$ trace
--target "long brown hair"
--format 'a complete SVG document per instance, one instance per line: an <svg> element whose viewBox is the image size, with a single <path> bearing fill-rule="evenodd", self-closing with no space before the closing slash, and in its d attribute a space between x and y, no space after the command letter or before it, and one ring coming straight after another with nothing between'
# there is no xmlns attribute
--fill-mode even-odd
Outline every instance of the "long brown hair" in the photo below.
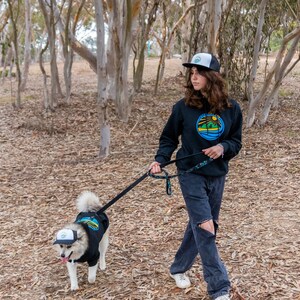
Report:
<svg viewBox="0 0 300 300"><path fill-rule="evenodd" d="M186 88L185 97L185 103L189 106L199 108L203 108L204 104L204 99L207 98L208 103L210 107L210 112L214 113L218 113L232 106L229 101L228 92L226 86L226 82L219 73L211 70L198 69L198 72L207 79L207 83L206 87L202 90L203 94L199 91L195 91L191 82L191 70L190 68L187 84L185 87ZM205 96L204 98L203 93Z"/></svg>

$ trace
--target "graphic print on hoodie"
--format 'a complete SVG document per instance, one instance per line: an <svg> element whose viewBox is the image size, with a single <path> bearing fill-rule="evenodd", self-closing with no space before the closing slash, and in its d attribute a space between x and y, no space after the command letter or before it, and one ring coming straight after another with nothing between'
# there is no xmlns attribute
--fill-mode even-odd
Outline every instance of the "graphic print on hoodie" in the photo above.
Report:
<svg viewBox="0 0 300 300"><path fill-rule="evenodd" d="M201 114L198 119L196 123L196 129L199 135L203 138L210 141L216 140L221 136L224 131L225 127L224 122L220 116L213 114Z"/></svg>

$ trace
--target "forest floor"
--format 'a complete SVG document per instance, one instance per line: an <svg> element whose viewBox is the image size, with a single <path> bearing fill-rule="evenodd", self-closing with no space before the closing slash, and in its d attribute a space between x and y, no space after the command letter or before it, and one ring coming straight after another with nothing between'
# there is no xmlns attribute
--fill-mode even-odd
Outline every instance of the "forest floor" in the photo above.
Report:
<svg viewBox="0 0 300 300"><path fill-rule="evenodd" d="M163 300L208 299L198 259L189 273L193 285L189 289L179 290L167 271L181 241L187 220L187 215L177 182L173 179L173 196L166 196L163 181L147 178L107 210L111 224L109 249L107 255L107 270L98 273L95 284L87 284L87 265L80 266L78 272L80 290L71 293L66 267L60 262L52 245L55 232L67 223L73 221L76 215L75 198L84 190L91 190L99 195L103 203L110 200L145 172L153 159L158 145L158 138L173 105L183 94L180 60L168 60L166 70L167 76L158 94L153 96L153 87L157 63L155 59L146 61L145 82L141 93L135 95L130 119L127 124L118 120L113 105L109 105L109 119L111 130L111 143L110 156L103 160L98 159L99 141L99 131L96 108L96 76L83 61L74 64L72 101L69 105L61 104L54 113L44 113L41 108L42 94L42 77L37 67L31 68L27 91L23 95L23 109L15 111L10 104L11 90L15 89L15 82L0 83L0 190L1 217L0 244L0 299L108 299L125 300L150 299ZM243 131L243 147L239 155L231 161L220 218L220 228L217 239L220 254L228 269L232 284L231 299L271 300L300 299L300 262L299 258L300 240L300 209L299 184L300 180L299 155L300 109L299 92L300 72L299 65L283 84L280 96L281 104L280 109L272 110L267 124L262 128L257 126ZM239 101L246 116L247 103ZM176 172L171 166L170 173Z"/></svg>

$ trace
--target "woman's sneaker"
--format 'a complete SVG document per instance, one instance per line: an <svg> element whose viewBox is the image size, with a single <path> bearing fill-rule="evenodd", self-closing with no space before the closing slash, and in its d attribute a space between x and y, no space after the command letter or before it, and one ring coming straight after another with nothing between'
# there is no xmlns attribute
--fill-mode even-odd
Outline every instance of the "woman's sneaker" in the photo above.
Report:
<svg viewBox="0 0 300 300"><path fill-rule="evenodd" d="M230 300L229 294L225 294L227 295L223 295L216 298L215 300Z"/></svg>
<svg viewBox="0 0 300 300"><path fill-rule="evenodd" d="M188 276L184 273L178 273L176 274L170 274L171 277L175 280L177 287L181 288L182 289L190 287L191 283Z"/></svg>

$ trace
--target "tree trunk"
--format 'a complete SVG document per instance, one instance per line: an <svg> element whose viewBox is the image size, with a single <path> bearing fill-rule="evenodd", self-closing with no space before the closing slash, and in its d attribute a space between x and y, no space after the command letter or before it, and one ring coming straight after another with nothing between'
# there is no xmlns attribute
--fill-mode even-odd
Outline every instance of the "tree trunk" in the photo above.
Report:
<svg viewBox="0 0 300 300"><path fill-rule="evenodd" d="M267 0L262 0L260 4L260 9L259 7L260 13L256 32L254 50L253 58L253 62L250 75L248 86L248 99L250 103L254 100L254 87L253 87L256 77L257 67L258 69L259 52L261 44L262 34L262 30L264 22L265 8L266 8Z"/></svg>
<svg viewBox="0 0 300 300"><path fill-rule="evenodd" d="M208 23L208 38L207 36L208 42L208 52L215 54L217 53L218 35L218 33L220 26L222 11L222 5L223 1L219 0L209 0L211 1L207 1Z"/></svg>
<svg viewBox="0 0 300 300"><path fill-rule="evenodd" d="M56 50L55 46L56 36L56 29L55 27L56 23L54 13L56 6L56 0L39 0L40 7L44 17L48 33L48 37L50 52L50 59L51 81L51 92L49 100L49 105L51 109L54 109L57 105L58 100L56 95L62 96L62 93L59 81L59 77L57 65ZM49 7L49 10L46 8Z"/></svg>
<svg viewBox="0 0 300 300"><path fill-rule="evenodd" d="M134 91L136 92L140 92L142 86L143 76L145 61L145 43L143 47L142 45L140 52L139 53L138 62L136 70L134 74Z"/></svg>
<svg viewBox="0 0 300 300"><path fill-rule="evenodd" d="M155 0L148 14L148 18L146 21L146 14L147 8L146 6L144 12L140 17L142 23L141 26L141 31L139 35L140 37L138 51L139 49L138 58L138 62L137 66L136 71L134 74L134 91L139 92L141 88L142 84L144 67L145 53L145 51L146 43L149 37L149 33L152 27L152 26L156 19L156 15L158 7L160 0Z"/></svg>
<svg viewBox="0 0 300 300"><path fill-rule="evenodd" d="M22 78L19 61L18 39L18 33L16 23L17 20L19 15L19 3L17 3L17 9L14 9L13 4L10 0L8 2L10 13L13 30L13 40L14 50L15 62L17 74L16 73L18 85L17 88L17 95L14 103L13 104L14 107L18 109L21 108L21 92L20 88L21 86ZM14 13L16 13L16 20L14 14Z"/></svg>
<svg viewBox="0 0 300 300"><path fill-rule="evenodd" d="M107 99L109 99L115 102L117 90L116 89L116 81L117 83L116 75L116 71L117 65L115 51L115 45L113 37L114 36L113 29L114 28L113 23L114 22L113 17L110 13L108 16L108 35L109 37L107 41L106 54L106 58L107 62L106 66L107 80Z"/></svg>
<svg viewBox="0 0 300 300"><path fill-rule="evenodd" d="M48 27L48 36L50 55L50 60L51 80L51 100L50 105L51 109L54 109L57 105L57 90L56 69L55 67L56 63L56 53L55 44L56 36L54 24L54 20L53 9L51 8L52 4L51 3L50 10L50 16L46 15L45 18L49 18Z"/></svg>
<svg viewBox="0 0 300 300"><path fill-rule="evenodd" d="M29 71L29 67L31 60L31 7L30 2L29 0L25 0L25 39L24 56L24 60L23 77L21 87L20 86L21 91L24 91L26 87L27 80Z"/></svg>
<svg viewBox="0 0 300 300"><path fill-rule="evenodd" d="M67 16L64 34L64 36L62 36L63 49L64 57L64 75L65 87L66 91L65 98L66 103L69 103L70 101L71 94L72 74L73 55L73 51L71 47L69 47L69 35L68 33L70 29L70 19L72 8L73 0L70 0L67 12Z"/></svg>
<svg viewBox="0 0 300 300"><path fill-rule="evenodd" d="M292 59L297 49L300 39L300 32L294 39L292 44L288 51L280 68L278 73L278 77L270 93L265 102L261 116L260 121L260 125L264 125L266 123L272 104L274 100L274 96L278 91L283 79L285 71Z"/></svg>
<svg viewBox="0 0 300 300"><path fill-rule="evenodd" d="M92 70L96 73L97 73L97 57L83 44L78 41L75 36L73 32L69 30L68 32L69 36L68 35L70 45L72 48L77 54L88 62ZM64 35L65 30L65 26L63 21L61 17L59 9L58 9L56 5L54 8L54 12L55 16L58 21L58 26L61 34ZM80 10L82 9L81 8L85 1L81 2Z"/></svg>
<svg viewBox="0 0 300 300"><path fill-rule="evenodd" d="M161 48L161 53L158 66L155 85L154 91L155 96L156 95L158 90L161 79L162 72L161 70L163 66L165 58L165 51L167 35L167 21L166 10L166 6L163 2L163 6L162 10L163 12L163 16L162 23L163 21L162 28L162 37L161 39L157 38Z"/></svg>
<svg viewBox="0 0 300 300"><path fill-rule="evenodd" d="M13 52L11 44L9 47L8 45L8 50L7 50L2 71L2 82L4 82L6 75L6 69L8 64L11 63L12 65L12 60Z"/></svg>
<svg viewBox="0 0 300 300"><path fill-rule="evenodd" d="M43 77L43 84L44 88L43 93L44 97L43 98L44 100L42 104L44 108L47 112L48 109L50 109L50 97L48 88L47 83L47 75L43 65L43 55L46 50L47 50L49 43L47 39L47 42L44 48L41 49L39 56L39 64Z"/></svg>
<svg viewBox="0 0 300 300"><path fill-rule="evenodd" d="M289 68L285 73L283 77L284 78L290 73L299 62L300 60L300 53L298 53L298 57ZM274 100L272 106L272 107L277 108L279 107L279 100L278 93L279 95L278 91L275 95Z"/></svg>
<svg viewBox="0 0 300 300"><path fill-rule="evenodd" d="M161 53L156 79L154 94L157 94L158 89L159 85L161 82L164 74L165 64L165 59L167 54L172 49L170 49L174 35L176 31L181 24L183 22L190 11L192 9L196 6L195 5L191 5L187 8L183 14L175 24L172 29L167 39L167 35L166 32L168 31L167 26L166 6L164 4L163 7L163 23L164 21L163 28L163 36L159 43L161 47Z"/></svg>
<svg viewBox="0 0 300 300"><path fill-rule="evenodd" d="M106 80L106 70L105 47L105 35L103 14L103 10L102 1L95 0L95 7L97 30L97 75L98 91L98 95L97 99L99 116L100 134L100 145L99 156L104 157L108 156L109 152L110 140L110 128L108 123L107 110L107 103Z"/></svg>
<svg viewBox="0 0 300 300"><path fill-rule="evenodd" d="M246 126L249 128L250 127L254 124L255 119L255 115L256 109L260 101L264 99L266 95L272 79L275 73L275 70L280 67L288 42L290 41L300 34L300 27L297 27L291 32L285 36L282 42L281 47L278 52L276 59L264 82L264 84L259 93L251 103L249 103L247 118Z"/></svg>
<svg viewBox="0 0 300 300"><path fill-rule="evenodd" d="M108 5L109 21L108 25L113 27L109 31L110 36L107 38L113 40L113 57L115 70L115 87L115 101L117 108L119 118L124 121L127 122L130 113L131 101L132 95L129 95L128 80L128 70L129 56L132 43L132 35L136 25L136 21L141 4L141 0L125 0L121 1L111 0L107 1ZM112 72L108 72L109 77Z"/></svg>
<svg viewBox="0 0 300 300"><path fill-rule="evenodd" d="M189 61L190 55L190 47L191 49L190 39L191 27L192 21L191 23L192 18L191 15L188 15L182 23L181 30L182 33L181 37L182 41L181 46L181 56L182 62L186 62ZM182 6L183 4L183 11L187 9L191 4L191 0L184 0Z"/></svg>

